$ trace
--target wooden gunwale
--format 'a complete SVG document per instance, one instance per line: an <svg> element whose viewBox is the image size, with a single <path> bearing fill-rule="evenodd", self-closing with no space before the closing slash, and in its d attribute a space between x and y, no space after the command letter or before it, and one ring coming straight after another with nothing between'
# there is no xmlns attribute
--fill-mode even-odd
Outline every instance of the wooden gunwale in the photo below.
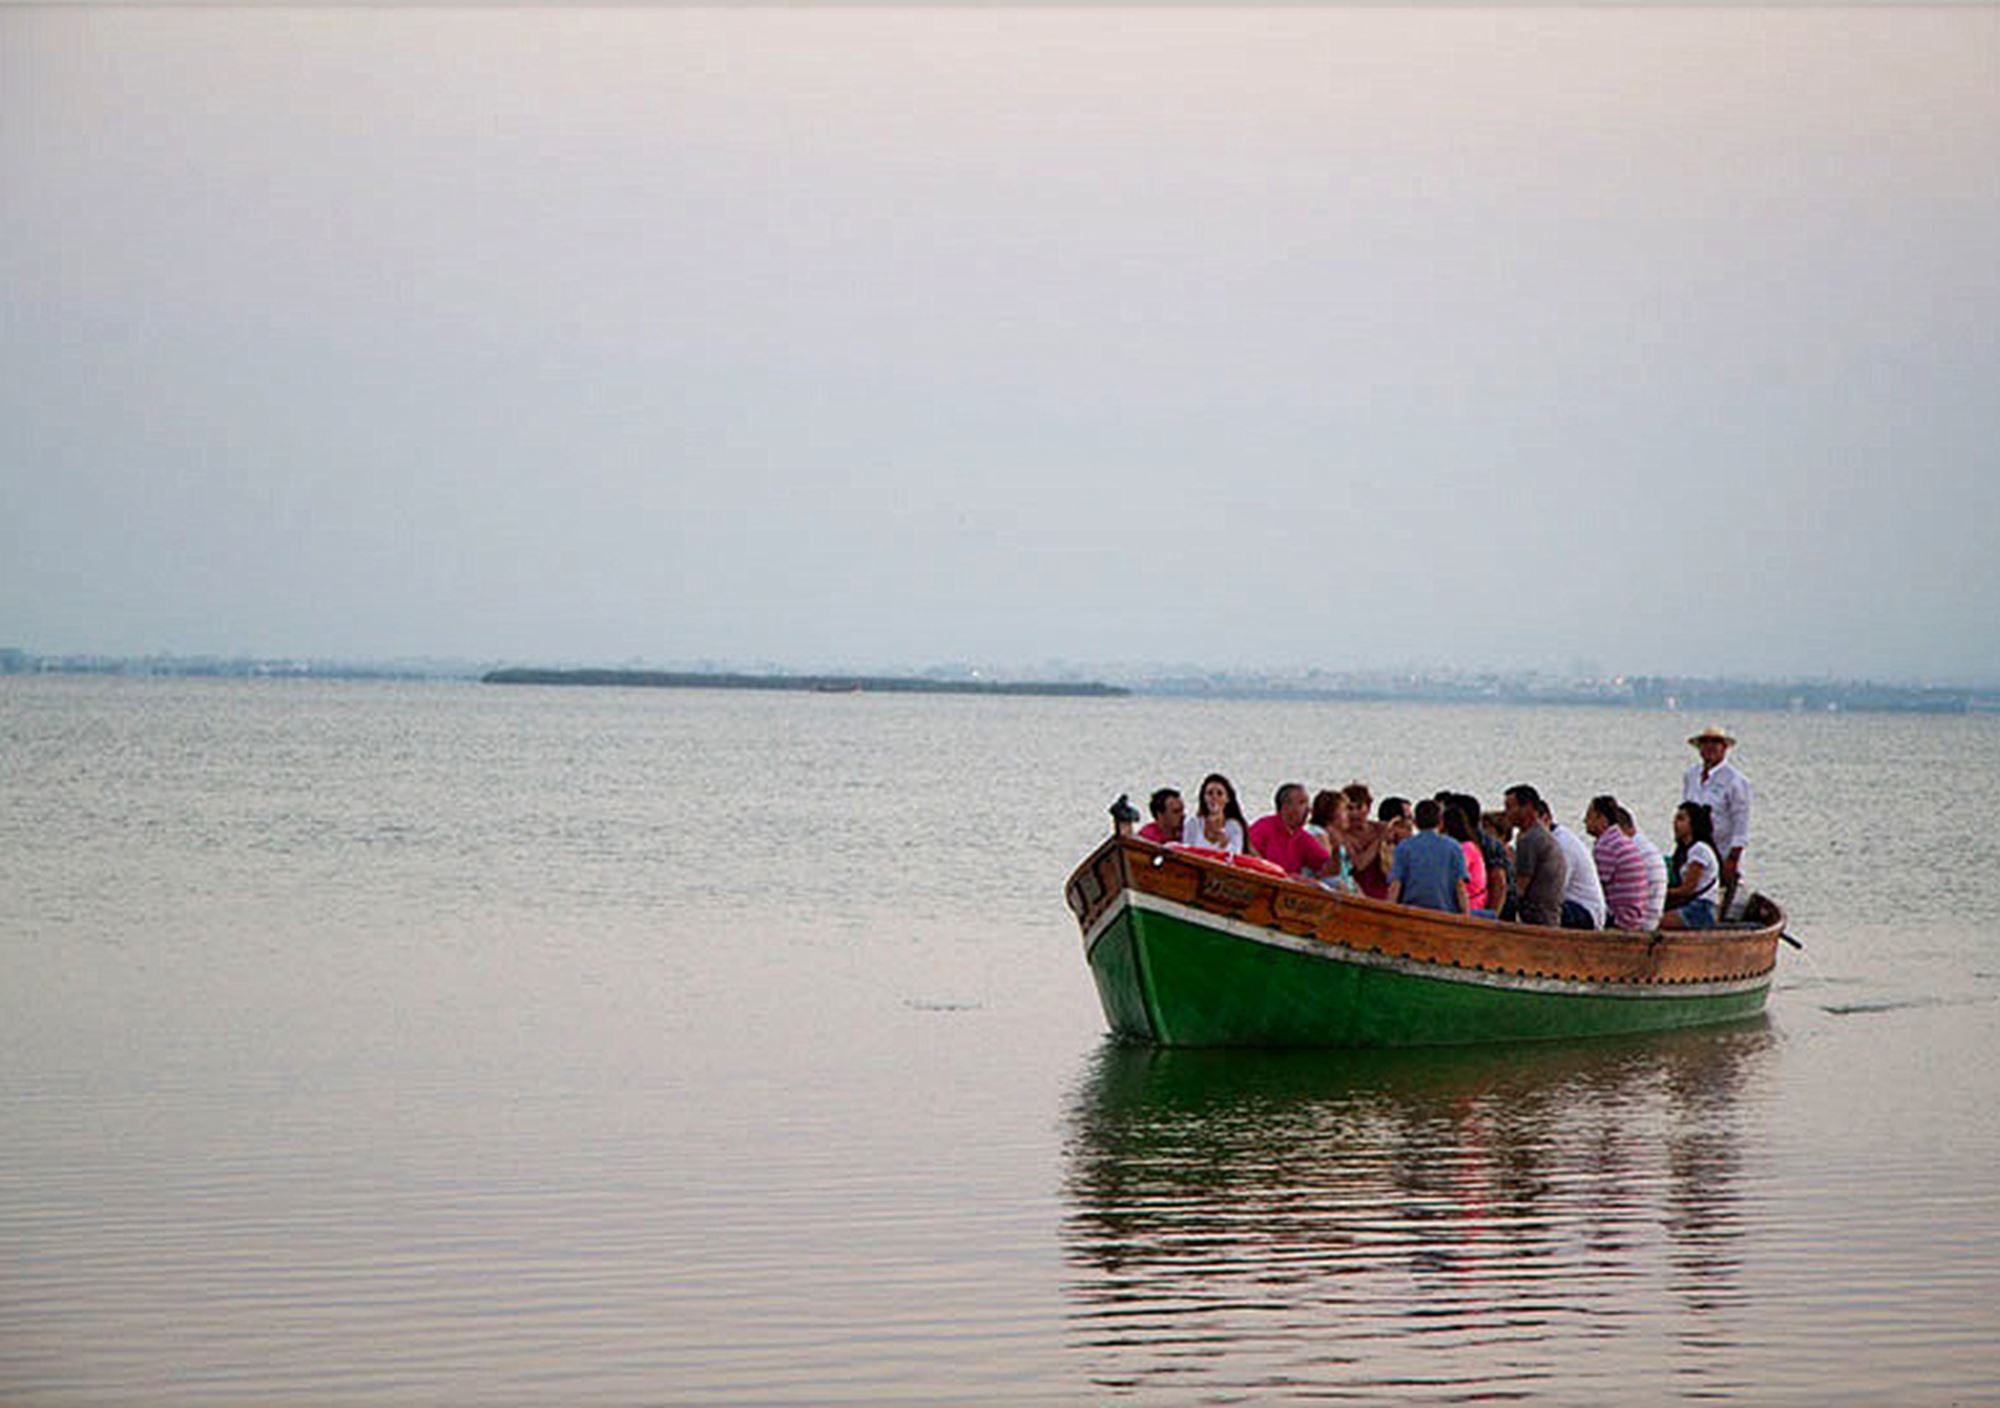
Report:
<svg viewBox="0 0 2000 1408"><path fill-rule="evenodd" d="M1316 884L1263 874L1132 838L1111 837L1076 869L1066 887L1066 898L1087 938L1128 890L1250 925L1338 948L1437 966L1448 979L1452 970L1573 982L1669 987L1757 979L1771 974L1784 917L1771 905L1761 924L1735 924L1702 931L1581 931L1452 915L1327 891Z"/></svg>

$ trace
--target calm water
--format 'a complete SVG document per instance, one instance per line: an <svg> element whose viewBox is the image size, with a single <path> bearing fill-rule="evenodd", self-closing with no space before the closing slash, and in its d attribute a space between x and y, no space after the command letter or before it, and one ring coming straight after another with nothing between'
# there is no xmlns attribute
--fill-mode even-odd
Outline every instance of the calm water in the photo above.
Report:
<svg viewBox="0 0 2000 1408"><path fill-rule="evenodd" d="M1759 794L1754 879L1789 904L1809 955L1787 953L1767 1018L1721 1031L1559 1047L1372 1054L1151 1053L1109 1046L1060 887L1116 794L1223 768L1256 800L1287 778L1415 793L1536 781L1567 815L1611 789L1664 836L1691 721L1619 712L1123 701L986 700L421 686L0 679L0 1401L42 1403L1166 1401L1394 1400L1961 1402L2000 1392L2000 719L1732 718Z"/></svg>

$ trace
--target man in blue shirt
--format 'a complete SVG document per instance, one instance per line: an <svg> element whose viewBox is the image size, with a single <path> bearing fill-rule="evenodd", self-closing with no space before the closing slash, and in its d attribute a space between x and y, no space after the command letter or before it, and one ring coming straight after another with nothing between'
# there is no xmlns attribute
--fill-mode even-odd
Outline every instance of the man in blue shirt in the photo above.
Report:
<svg viewBox="0 0 2000 1408"><path fill-rule="evenodd" d="M1418 802L1415 813L1416 834L1397 845L1393 859L1388 898L1393 902L1459 914L1469 913L1468 894L1469 871L1461 844L1438 833L1442 810L1434 798Z"/></svg>

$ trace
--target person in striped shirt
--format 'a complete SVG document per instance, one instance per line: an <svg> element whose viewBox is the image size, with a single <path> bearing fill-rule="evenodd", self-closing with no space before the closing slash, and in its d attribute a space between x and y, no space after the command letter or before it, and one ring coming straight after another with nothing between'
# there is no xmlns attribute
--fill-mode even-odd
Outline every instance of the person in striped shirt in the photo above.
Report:
<svg viewBox="0 0 2000 1408"><path fill-rule="evenodd" d="M1606 901L1607 927L1631 931L1646 928L1648 889L1646 860L1634 840L1616 825L1620 808L1614 797L1607 794L1592 798L1586 810L1583 824L1593 839L1593 858Z"/></svg>
<svg viewBox="0 0 2000 1408"><path fill-rule="evenodd" d="M1665 897L1669 886L1667 862L1662 852L1637 825L1627 808L1620 806L1617 819L1618 828L1634 842L1645 861L1647 869L1647 890L1646 913L1640 928L1649 931L1659 929L1663 914Z"/></svg>

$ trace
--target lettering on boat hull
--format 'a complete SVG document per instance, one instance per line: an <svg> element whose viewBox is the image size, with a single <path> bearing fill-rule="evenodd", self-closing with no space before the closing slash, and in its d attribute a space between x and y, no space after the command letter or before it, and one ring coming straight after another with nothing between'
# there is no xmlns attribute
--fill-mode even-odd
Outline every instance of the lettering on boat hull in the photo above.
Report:
<svg viewBox="0 0 2000 1408"><path fill-rule="evenodd" d="M1257 886L1240 880L1231 875L1204 873L1200 876L1198 892L1200 902L1206 905L1235 910L1245 909L1257 900L1261 892Z"/></svg>

